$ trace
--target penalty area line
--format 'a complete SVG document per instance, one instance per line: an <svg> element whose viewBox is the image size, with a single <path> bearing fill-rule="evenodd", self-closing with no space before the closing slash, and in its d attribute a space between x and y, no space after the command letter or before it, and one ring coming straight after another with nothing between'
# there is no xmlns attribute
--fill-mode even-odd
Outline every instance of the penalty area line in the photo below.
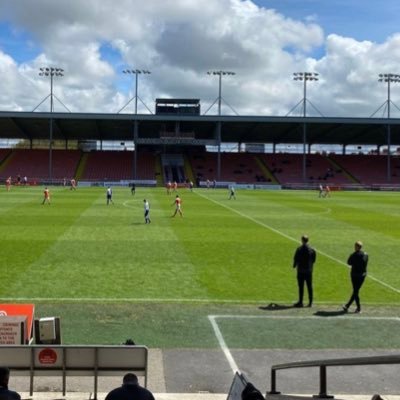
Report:
<svg viewBox="0 0 400 400"><path fill-rule="evenodd" d="M221 349L223 352L232 370L233 374L240 370L239 369L226 343L216 321L217 316L209 315L208 318L211 324Z"/></svg>
<svg viewBox="0 0 400 400"><path fill-rule="evenodd" d="M277 320L279 319L283 320L296 319L305 319L318 321L322 321L342 319L346 319L350 320L350 316L331 316L320 318L316 316L271 316L249 315L231 315L208 315L208 318L214 331L216 337L220 347L224 354L230 366L234 375L238 371L240 372L239 368L234 359L230 350L223 337L223 335L218 325L217 320L218 318L223 319L273 319ZM384 320L400 322L400 317L378 317L358 316L354 319L351 319L353 321L368 320L372 321L375 320L380 321Z"/></svg>
<svg viewBox="0 0 400 400"><path fill-rule="evenodd" d="M258 220L224 204L206 196L197 192L194 192L199 196L231 211L237 214L242 217L247 219L275 233L293 242L298 243L298 240L274 228L269 225L262 222ZM368 278L385 287L399 294L400 294L400 290L384 282L370 274L367 274L367 278ZM351 268L347 264L325 252L315 248L318 253L348 268Z"/></svg>
<svg viewBox="0 0 400 400"><path fill-rule="evenodd" d="M308 319L318 321L322 321L332 319L332 320L343 319L349 319L353 317L352 313L348 314L339 315L331 316L325 316L321 317L316 315L312 316L292 315L245 315L225 314L209 315L208 317L214 320L218 318L223 319L279 319L283 320L288 319ZM385 317L363 316L358 315L351 321L366 320L382 320L395 321L400 322L400 317Z"/></svg>

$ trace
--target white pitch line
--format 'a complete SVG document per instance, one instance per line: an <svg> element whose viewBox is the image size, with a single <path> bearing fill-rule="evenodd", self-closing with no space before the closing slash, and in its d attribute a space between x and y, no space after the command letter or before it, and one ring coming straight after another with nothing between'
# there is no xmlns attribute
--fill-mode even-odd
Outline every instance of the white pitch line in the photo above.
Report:
<svg viewBox="0 0 400 400"><path fill-rule="evenodd" d="M298 243L298 239L296 239L266 224L255 219L254 218L243 213L215 200L197 192L194 192L198 195L212 202L233 212L239 215L244 218L248 219L257 224L268 229L273 232L285 238L294 242ZM368 278L395 292L400 294L400 290L382 281L370 274L367 274L367 278ZM314 249L318 251L318 253L340 264L350 268L347 264L340 260L316 248Z"/></svg>
<svg viewBox="0 0 400 400"><path fill-rule="evenodd" d="M316 315L312 316L305 316L297 315L299 316L279 315L240 315L234 314L210 315L207 317L215 319L219 318L232 319L311 319L321 321L328 319L348 319L353 317L353 313L334 316L320 316ZM363 316L358 315L354 317L353 321L360 320L379 320L400 321L400 317L383 317Z"/></svg>
<svg viewBox="0 0 400 400"><path fill-rule="evenodd" d="M130 303L140 302L175 303L214 303L237 304L256 304L272 302L272 300L246 300L224 299L208 299L190 298L186 299L180 298L109 298L105 297L101 298L86 297L82 298L56 297L0 297L0 301L41 301L46 302L46 301L69 302L107 302L111 303L116 302L132 302ZM337 304L337 302L324 302L323 304ZM390 303L384 303L384 305L393 305ZM280 303L284 303L284 301L280 301Z"/></svg>
<svg viewBox="0 0 400 400"><path fill-rule="evenodd" d="M232 370L235 375L236 371L240 371L224 339L221 331L216 320L217 318L234 319L311 319L321 321L332 319L350 319L351 317L343 315L344 316L330 316L326 317L310 316L271 316L249 315L208 315L208 318L212 326L217 339L219 343L220 347L224 354ZM351 320L353 321L364 320L391 320L395 321L400 322L400 317L366 317L358 316Z"/></svg>
<svg viewBox="0 0 400 400"><path fill-rule="evenodd" d="M110 298L102 297L104 298L92 297L80 298L60 297L62 298L54 297L0 297L0 301L12 301L21 302L26 301L49 302L73 302L77 303L82 302L91 302L95 303L99 302L108 303L119 303L117 302L134 303L150 302L157 303L202 303L206 304L210 303L223 304L237 304L241 305L252 304L269 303L274 302L278 304L285 304L285 300L280 301L275 299L248 300L226 299L212 299L190 298L182 299L184 298ZM377 306L375 305L390 306L398 306L398 303L376 302L371 303L369 302L363 302L364 305L370 305ZM325 301L323 302L315 302L315 305L337 305L338 301Z"/></svg>
<svg viewBox="0 0 400 400"><path fill-rule="evenodd" d="M133 209L137 209L139 207L135 207L128 204L128 203L136 200L133 199L131 200L127 200L122 203L123 206L129 208Z"/></svg>
<svg viewBox="0 0 400 400"><path fill-rule="evenodd" d="M225 355L230 366L234 375L239 369L225 341L221 332L215 319L215 316L208 316L208 318L214 330L214 332L219 343L221 349Z"/></svg>

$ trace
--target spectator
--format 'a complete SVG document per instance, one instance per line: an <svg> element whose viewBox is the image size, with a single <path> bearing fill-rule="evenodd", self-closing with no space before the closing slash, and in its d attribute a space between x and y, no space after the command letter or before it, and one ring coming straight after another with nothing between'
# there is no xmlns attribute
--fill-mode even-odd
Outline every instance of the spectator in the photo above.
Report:
<svg viewBox="0 0 400 400"><path fill-rule="evenodd" d="M17 392L9 390L8 387L10 372L9 368L5 367L0 367L0 400L21 400L21 397Z"/></svg>
<svg viewBox="0 0 400 400"><path fill-rule="evenodd" d="M140 386L136 375L132 373L127 373L123 378L123 383L121 387L113 389L112 391L107 394L105 400L154 400L153 394L148 390Z"/></svg>

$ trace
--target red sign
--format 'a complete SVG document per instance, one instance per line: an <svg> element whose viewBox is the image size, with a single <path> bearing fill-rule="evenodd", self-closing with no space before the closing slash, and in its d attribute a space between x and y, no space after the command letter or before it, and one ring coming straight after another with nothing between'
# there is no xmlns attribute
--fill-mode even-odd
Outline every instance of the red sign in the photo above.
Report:
<svg viewBox="0 0 400 400"><path fill-rule="evenodd" d="M40 364L44 364L48 365L51 364L55 364L57 360L57 354L53 349L49 348L45 348L39 352L38 357Z"/></svg>
<svg viewBox="0 0 400 400"><path fill-rule="evenodd" d="M34 304L0 304L0 316L27 316L26 333L26 337L29 342L32 337L33 330L34 308Z"/></svg>

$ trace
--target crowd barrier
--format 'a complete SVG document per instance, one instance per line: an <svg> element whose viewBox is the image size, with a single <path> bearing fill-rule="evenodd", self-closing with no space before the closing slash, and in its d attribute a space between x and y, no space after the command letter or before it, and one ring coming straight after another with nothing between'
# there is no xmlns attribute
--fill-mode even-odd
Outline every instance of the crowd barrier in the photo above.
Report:
<svg viewBox="0 0 400 400"><path fill-rule="evenodd" d="M66 396L66 376L94 376L94 399L97 398L98 376L121 376L129 371L144 378L144 386L147 387L148 357L148 350L146 346L128 345L109 346L81 345L59 345L55 346L34 345L30 346L0 346L0 358L2 365L7 366L12 371L13 375L30 376L30 396L34 395L34 376L57 376L62 378L62 388L63 396Z"/></svg>

